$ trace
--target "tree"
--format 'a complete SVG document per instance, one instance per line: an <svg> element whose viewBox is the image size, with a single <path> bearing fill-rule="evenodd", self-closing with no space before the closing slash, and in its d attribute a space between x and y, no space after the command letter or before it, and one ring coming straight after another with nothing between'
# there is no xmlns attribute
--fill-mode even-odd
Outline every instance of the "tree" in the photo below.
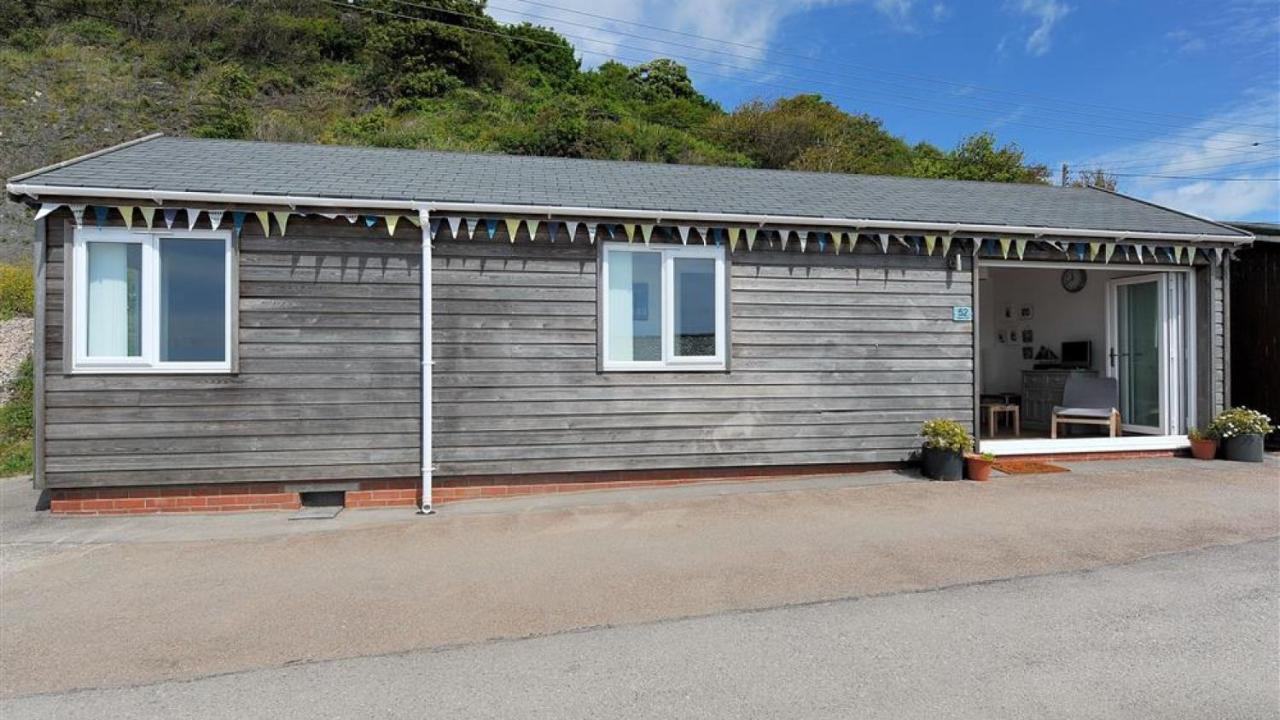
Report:
<svg viewBox="0 0 1280 720"><path fill-rule="evenodd" d="M670 59L660 58L635 66L629 72L628 79L639 86L646 95L652 98L692 98L701 97L694 87L685 67Z"/></svg>
<svg viewBox="0 0 1280 720"><path fill-rule="evenodd" d="M369 25L366 49L368 67L366 79L375 94L385 97L427 97L438 96L463 85L491 88L499 86L509 71L508 41L501 37L501 27L484 13L484 2L480 0L439 0L436 7L410 8L419 19L407 20L390 18ZM403 14L407 10L397 4L389 7ZM483 30L486 34L468 32L474 29Z"/></svg>
<svg viewBox="0 0 1280 720"><path fill-rule="evenodd" d="M1068 185L1074 187L1093 187L1115 192L1117 185L1116 177L1108 174L1101 168L1096 168L1091 170L1087 170L1077 171L1076 177L1068 182Z"/></svg>
<svg viewBox="0 0 1280 720"><path fill-rule="evenodd" d="M580 73L580 62L575 56L573 47L567 40L552 30L527 23L507 27L507 34L512 39L510 47L510 57L513 64L527 66L535 68L548 78L560 83L568 82Z"/></svg>
<svg viewBox="0 0 1280 720"><path fill-rule="evenodd" d="M1015 144L1011 143L997 148L995 137L990 133L984 132L967 137L949 154L943 175L934 176L954 179L1028 183L1046 183L1050 174L1047 166L1040 164L1026 164L1023 151Z"/></svg>

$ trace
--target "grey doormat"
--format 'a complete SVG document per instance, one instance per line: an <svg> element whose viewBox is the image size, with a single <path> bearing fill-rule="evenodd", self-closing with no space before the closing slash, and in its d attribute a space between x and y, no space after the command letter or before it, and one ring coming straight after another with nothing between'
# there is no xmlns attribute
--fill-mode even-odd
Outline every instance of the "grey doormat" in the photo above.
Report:
<svg viewBox="0 0 1280 720"><path fill-rule="evenodd" d="M335 517L344 509L341 505L335 506L320 506L304 507L289 517L289 520L330 519Z"/></svg>

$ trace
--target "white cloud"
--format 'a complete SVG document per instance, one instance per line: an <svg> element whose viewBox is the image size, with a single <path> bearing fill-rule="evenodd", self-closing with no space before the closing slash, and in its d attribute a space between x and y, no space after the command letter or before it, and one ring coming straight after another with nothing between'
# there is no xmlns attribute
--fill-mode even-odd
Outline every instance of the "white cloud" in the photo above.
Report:
<svg viewBox="0 0 1280 720"><path fill-rule="evenodd" d="M1042 56L1048 52L1052 44L1052 34L1055 26L1071 12L1070 6L1058 0L1019 0L1012 8L1018 12L1031 17L1037 24L1026 39L1025 47L1027 52L1036 56Z"/></svg>
<svg viewBox="0 0 1280 720"><path fill-rule="evenodd" d="M490 7L488 13L503 23L529 22L553 28L565 35L582 53L583 64L592 67L612 58L631 64L660 56L677 56L682 62L690 56L735 66L710 70L717 73L756 68L764 59L765 52L742 46L766 47L776 42L779 29L786 20L819 8L862 4L872 8L896 30L912 32L916 0L696 0L556 0L542 5L510 0L502 9ZM679 31L667 34L652 28Z"/></svg>
<svg viewBox="0 0 1280 720"><path fill-rule="evenodd" d="M1183 29L1167 32L1164 37L1176 46L1177 52L1184 53L1191 53L1198 52L1205 49L1206 45L1204 40L1190 31Z"/></svg>
<svg viewBox="0 0 1280 720"><path fill-rule="evenodd" d="M1280 221L1280 183L1265 179L1280 177L1280 118L1280 87L1250 91L1234 108L1160 137L1090 158L1080 165L1085 168L1097 167L1118 173L1119 191L1187 212L1220 220L1257 219ZM1242 178L1249 181L1203 179L1202 178Z"/></svg>

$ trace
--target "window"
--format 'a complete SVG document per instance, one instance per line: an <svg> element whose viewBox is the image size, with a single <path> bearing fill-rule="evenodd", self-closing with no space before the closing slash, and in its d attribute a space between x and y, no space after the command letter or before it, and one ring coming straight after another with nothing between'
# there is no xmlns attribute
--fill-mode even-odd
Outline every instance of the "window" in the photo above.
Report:
<svg viewBox="0 0 1280 720"><path fill-rule="evenodd" d="M722 370L726 367L724 251L720 247L658 246L636 246L610 243L603 246L602 367L606 370Z"/></svg>
<svg viewBox="0 0 1280 720"><path fill-rule="evenodd" d="M227 372L231 370L232 262L230 233L169 231L139 232L117 229L84 229L77 229L72 250L73 370L77 372Z"/></svg>

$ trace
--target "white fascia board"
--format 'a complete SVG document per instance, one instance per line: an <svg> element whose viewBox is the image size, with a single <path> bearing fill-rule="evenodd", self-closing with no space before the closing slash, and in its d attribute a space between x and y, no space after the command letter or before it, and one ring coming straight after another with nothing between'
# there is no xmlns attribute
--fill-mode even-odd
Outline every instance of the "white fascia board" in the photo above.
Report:
<svg viewBox="0 0 1280 720"><path fill-rule="evenodd" d="M1117 241L1156 240L1171 242L1215 242L1233 245L1249 245L1253 235L1241 237L1216 234L1173 233L990 224L946 223L854 218L600 208L589 207L342 198L307 196L106 188L10 183L6 191L13 196L25 195L37 200L43 196L148 200L162 205L166 202L185 202L302 207L325 207L443 213L461 213L544 216L579 216L668 222L717 223L843 228L850 230L877 229L957 235L992 235L1005 234L1113 239Z"/></svg>

